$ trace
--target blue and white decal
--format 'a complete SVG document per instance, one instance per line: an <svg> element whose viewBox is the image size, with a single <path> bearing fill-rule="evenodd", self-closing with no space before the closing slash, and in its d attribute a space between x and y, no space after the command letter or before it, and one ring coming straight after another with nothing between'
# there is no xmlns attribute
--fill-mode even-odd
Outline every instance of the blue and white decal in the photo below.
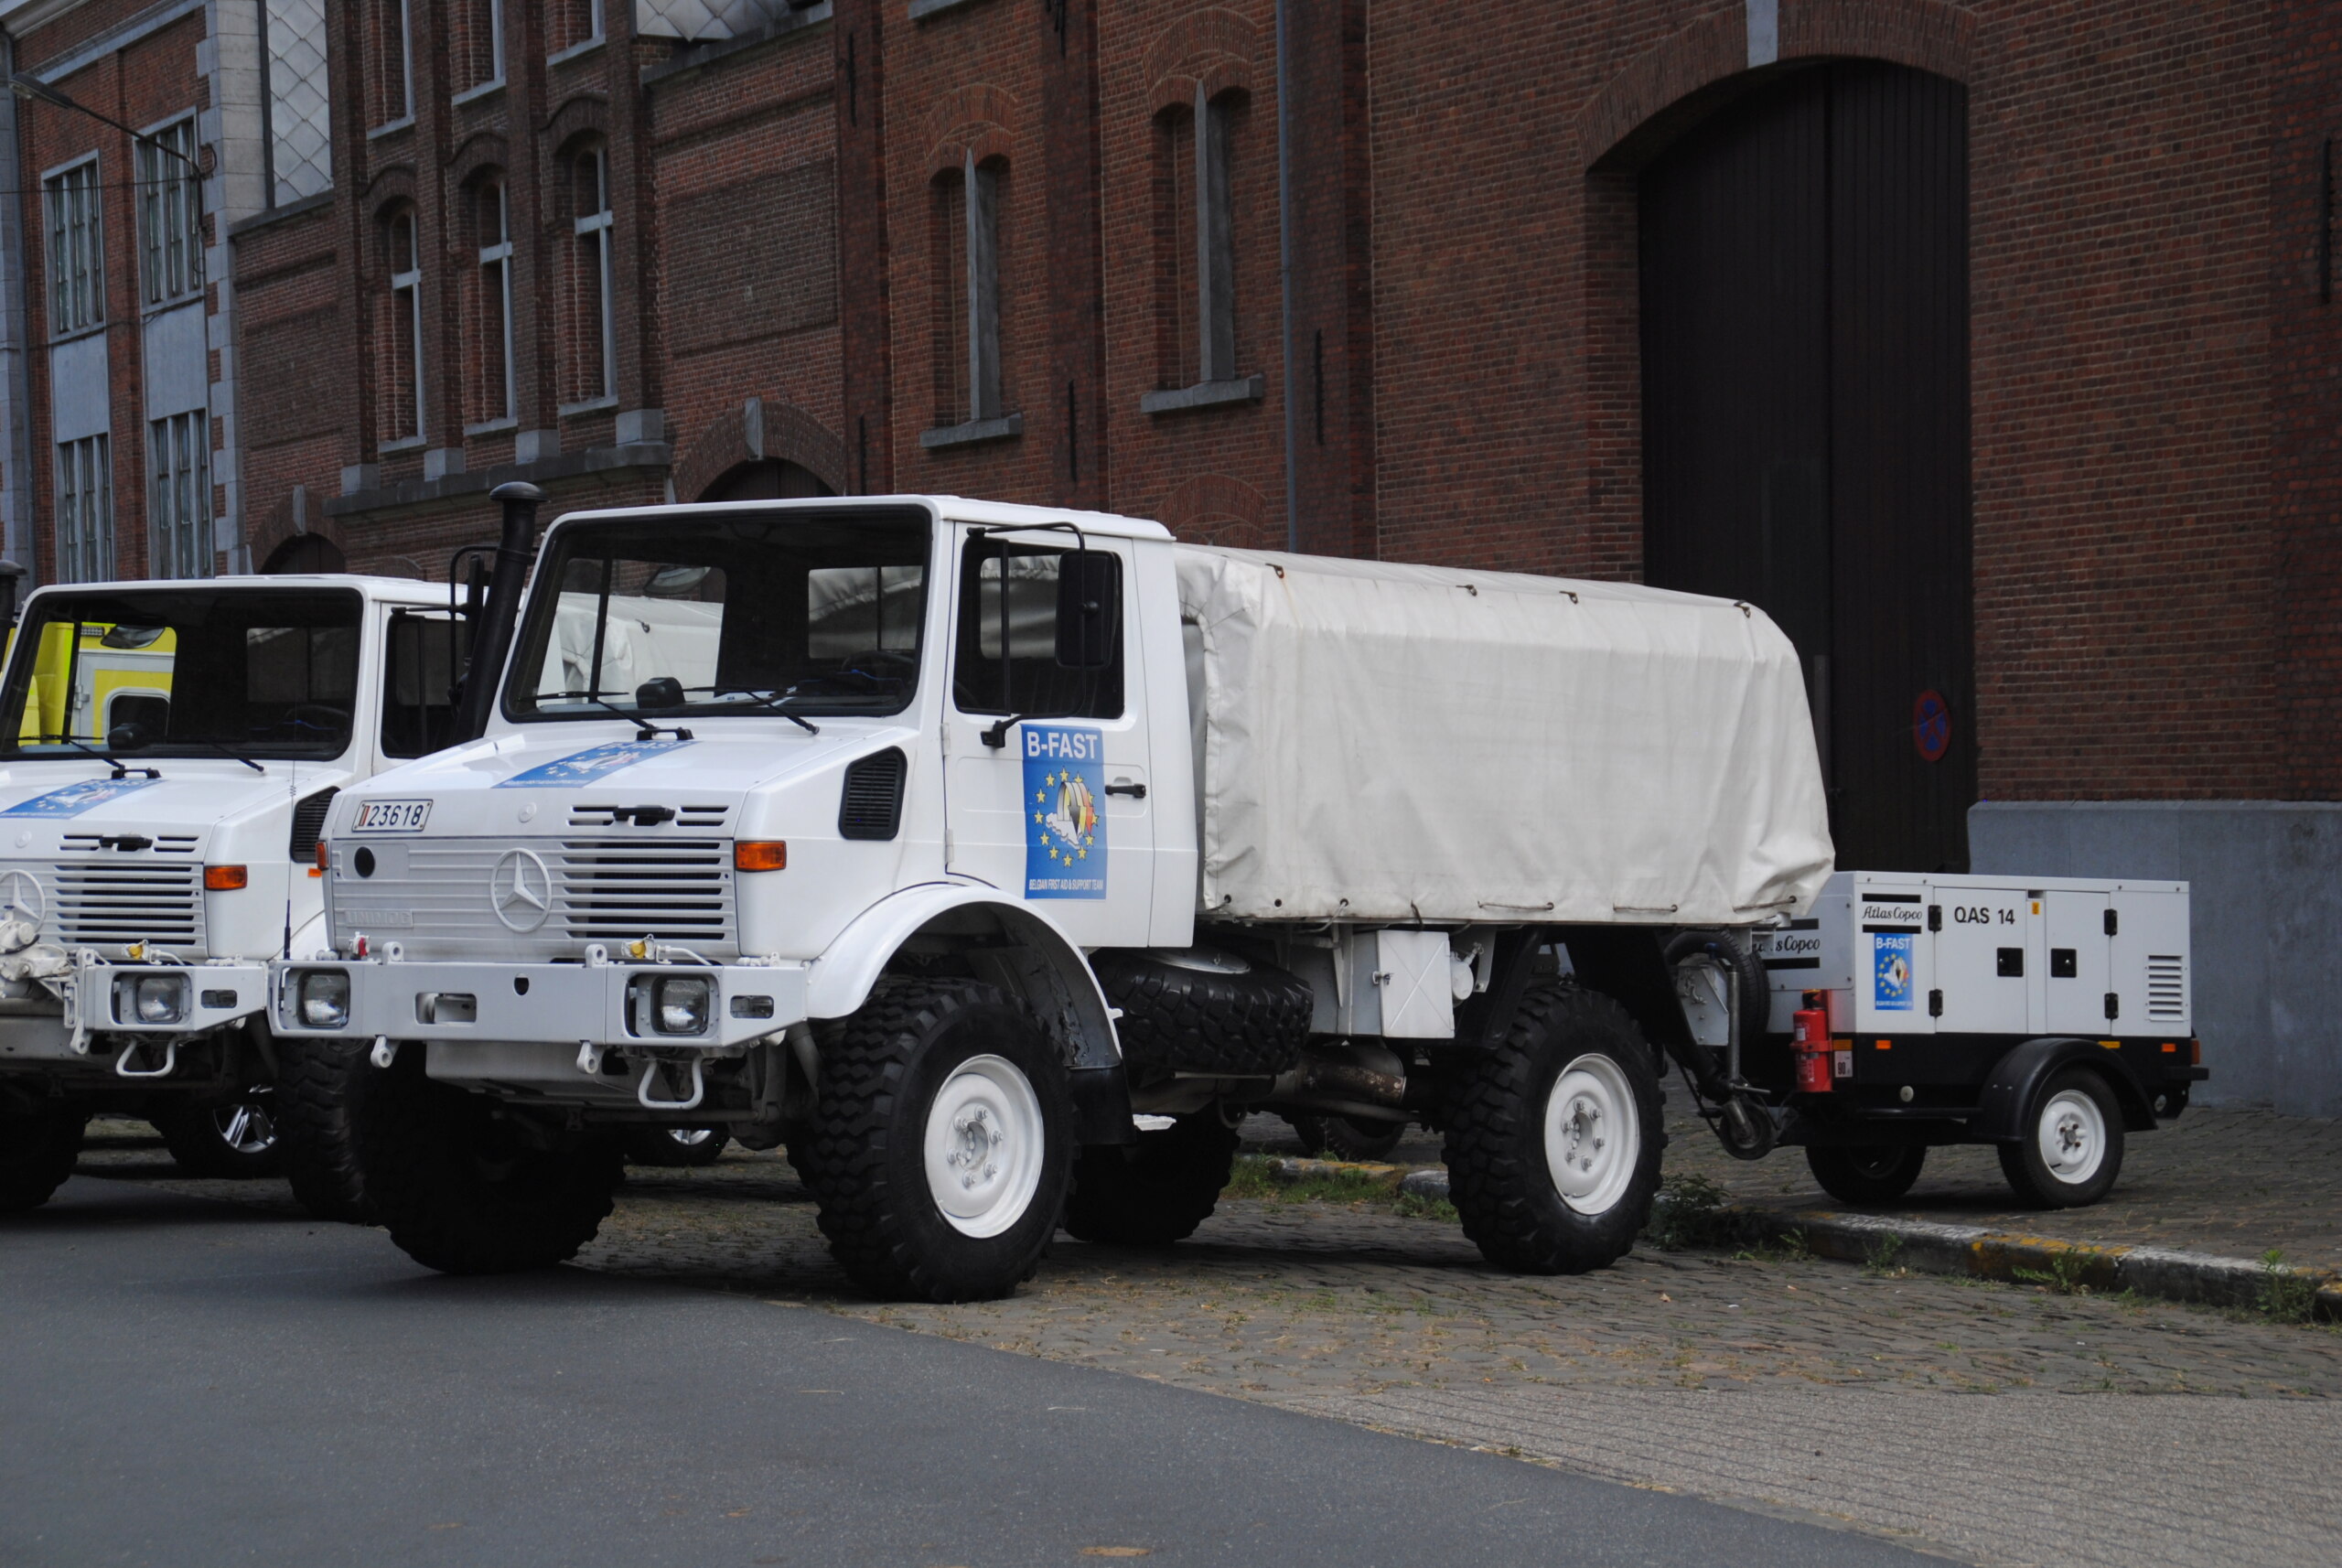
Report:
<svg viewBox="0 0 2342 1568"><path fill-rule="evenodd" d="M1095 728L1027 724L1021 726L1023 740L1023 810L1028 820L1026 898L1101 899L1107 894L1107 823L1102 812L1102 735Z"/></svg>
<svg viewBox="0 0 2342 1568"><path fill-rule="evenodd" d="M691 740L667 740L612 742L543 764L498 783L497 788L533 787L575 788L592 783L617 770L689 745Z"/></svg>
<svg viewBox="0 0 2342 1568"><path fill-rule="evenodd" d="M1913 968L1914 937L1907 933L1874 933L1874 1006L1880 1011L1908 1011L1913 1009Z"/></svg>
<svg viewBox="0 0 2342 1568"><path fill-rule="evenodd" d="M27 800L6 809L0 815L23 817L71 818L107 802L135 792L160 781L152 778L88 779Z"/></svg>

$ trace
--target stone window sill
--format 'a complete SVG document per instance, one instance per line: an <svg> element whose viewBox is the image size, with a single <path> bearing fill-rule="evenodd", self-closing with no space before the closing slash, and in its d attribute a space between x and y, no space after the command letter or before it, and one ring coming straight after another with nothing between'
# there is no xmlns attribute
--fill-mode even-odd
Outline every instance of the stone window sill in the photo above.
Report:
<svg viewBox="0 0 2342 1568"><path fill-rule="evenodd" d="M908 0L908 16L914 23L944 12L977 4L977 0Z"/></svg>
<svg viewBox="0 0 2342 1568"><path fill-rule="evenodd" d="M451 104L460 106L483 99L504 90L506 82L501 77L479 84L454 94L449 101Z"/></svg>
<svg viewBox="0 0 2342 1568"><path fill-rule="evenodd" d="M1199 382L1188 387L1146 392L1141 397L1141 412L1153 415L1233 404L1260 403L1265 395L1265 374L1256 373L1247 377L1223 381Z"/></svg>
<svg viewBox="0 0 2342 1568"><path fill-rule="evenodd" d="M413 129L414 123L413 115L409 114L397 119L368 129L367 135L370 141L383 138Z"/></svg>
<svg viewBox="0 0 2342 1568"><path fill-rule="evenodd" d="M932 428L920 432L919 440L922 448L935 450L975 445L1019 436L1023 429L1022 413L1014 413L999 418L973 421L955 426Z"/></svg>
<svg viewBox="0 0 2342 1568"><path fill-rule="evenodd" d="M102 319L82 327L54 334L46 340L48 346L54 347L105 333L110 324Z"/></svg>
<svg viewBox="0 0 2342 1568"><path fill-rule="evenodd" d="M407 452L424 450L427 446L428 437L420 435L379 444L377 450L379 456L391 456Z"/></svg>
<svg viewBox="0 0 2342 1568"><path fill-rule="evenodd" d="M489 421L465 424L463 433L467 437L489 435L512 431L518 428L517 417L506 417Z"/></svg>
<svg viewBox="0 0 2342 1568"><path fill-rule="evenodd" d="M596 37L546 56L546 65L558 65L575 60L603 48L607 41L606 38Z"/></svg>
<svg viewBox="0 0 2342 1568"><path fill-rule="evenodd" d="M616 409L619 401L615 395L558 405L557 412L560 417L566 418L588 415Z"/></svg>

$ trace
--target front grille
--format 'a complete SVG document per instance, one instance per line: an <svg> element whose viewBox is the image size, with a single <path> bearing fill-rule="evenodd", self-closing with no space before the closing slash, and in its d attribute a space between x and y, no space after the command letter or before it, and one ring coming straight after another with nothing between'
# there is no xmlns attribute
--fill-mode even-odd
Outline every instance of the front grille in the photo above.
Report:
<svg viewBox="0 0 2342 1568"><path fill-rule="evenodd" d="M2147 960L2147 1017L2153 1020L2180 1021L2185 1017L2185 962L2183 955L2150 955Z"/></svg>
<svg viewBox="0 0 2342 1568"><path fill-rule="evenodd" d="M332 940L341 947L364 931L376 950L395 940L414 959L539 961L576 957L589 941L616 945L645 936L685 945L719 962L735 955L729 840L686 839L645 832L639 836L505 840L424 839L373 843L381 868L370 878L354 875L348 843L338 843L327 893ZM551 908L541 925L518 932L500 918L491 901L491 883L500 862L516 849L541 859L550 878Z"/></svg>
<svg viewBox="0 0 2342 1568"><path fill-rule="evenodd" d="M111 855L59 864L48 878L48 924L59 944L112 947L149 940L176 949L199 947L202 933L199 869L192 864L166 865Z"/></svg>
<svg viewBox="0 0 2342 1568"><path fill-rule="evenodd" d="M594 839L564 842L557 867L556 911L572 938L580 941L611 941L643 937L682 942L720 940L729 932L731 904L727 845L724 840Z"/></svg>
<svg viewBox="0 0 2342 1568"><path fill-rule="evenodd" d="M149 843L138 844L135 849L124 852L118 846L122 837L145 838L148 835L100 834L95 832L69 832L61 835L60 847L69 853L136 853L140 849L151 848L156 854L192 854L199 841L197 835L166 834L154 837ZM117 840L114 843L106 843L108 839Z"/></svg>
<svg viewBox="0 0 2342 1568"><path fill-rule="evenodd" d="M673 826L677 831L708 832L721 831L731 809L728 805L682 805L674 808ZM582 803L570 810L566 824L572 828L610 828L618 822L618 812L635 809L629 803L587 804Z"/></svg>

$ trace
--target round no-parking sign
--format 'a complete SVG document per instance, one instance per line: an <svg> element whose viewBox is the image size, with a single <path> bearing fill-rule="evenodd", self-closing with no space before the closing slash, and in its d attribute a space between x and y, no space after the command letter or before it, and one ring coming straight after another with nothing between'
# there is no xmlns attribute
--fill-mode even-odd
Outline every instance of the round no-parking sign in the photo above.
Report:
<svg viewBox="0 0 2342 1568"><path fill-rule="evenodd" d="M1941 760L1948 751L1951 734L1951 719L1948 704L1940 693L1931 688L1920 692L1915 702L1913 713L1913 731L1915 745L1920 757L1930 763Z"/></svg>

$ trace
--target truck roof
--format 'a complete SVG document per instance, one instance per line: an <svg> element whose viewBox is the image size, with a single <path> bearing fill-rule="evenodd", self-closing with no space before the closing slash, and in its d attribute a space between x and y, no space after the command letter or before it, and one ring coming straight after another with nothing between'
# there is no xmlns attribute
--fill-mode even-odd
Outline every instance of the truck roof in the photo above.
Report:
<svg viewBox="0 0 2342 1568"><path fill-rule="evenodd" d="M371 601L443 607L448 603L449 585L419 579L354 574L275 574L227 575L199 579L136 579L45 584L34 595L59 593L166 591L202 588L242 588L334 587L356 589Z"/></svg>
<svg viewBox="0 0 2342 1568"><path fill-rule="evenodd" d="M942 520L1002 526L1036 527L1069 521L1101 536L1158 540L1170 540L1169 531L1154 521L1077 509L1041 507L982 500L950 495L890 495L689 503L566 512L555 520L555 526L573 521L669 518L680 511L709 513L790 510L827 511L919 505Z"/></svg>

